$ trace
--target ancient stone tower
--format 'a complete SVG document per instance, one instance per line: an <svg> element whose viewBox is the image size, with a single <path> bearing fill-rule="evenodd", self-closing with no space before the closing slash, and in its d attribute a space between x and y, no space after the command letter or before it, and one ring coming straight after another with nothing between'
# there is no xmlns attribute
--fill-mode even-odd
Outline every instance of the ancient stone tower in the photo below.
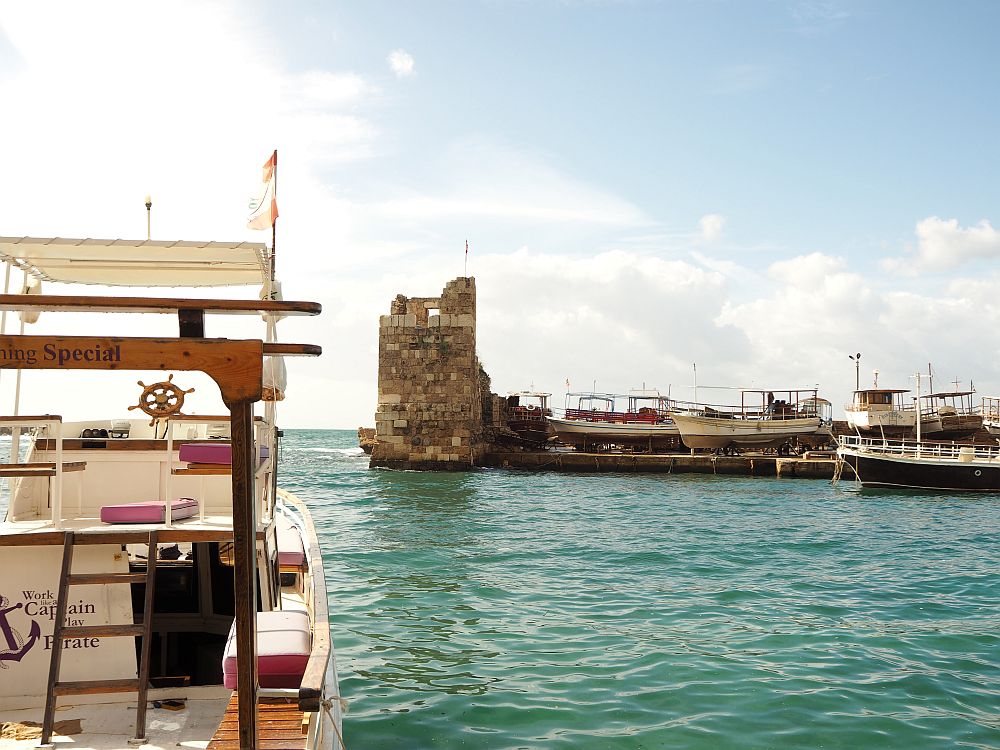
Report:
<svg viewBox="0 0 1000 750"><path fill-rule="evenodd" d="M372 450L371 466L407 469L467 469L475 465L486 448L483 438L483 403L489 404L489 380L481 370L476 354L476 291L474 278L461 277L448 283L439 298L408 298L400 294L391 302L390 314L380 317L379 340L378 403L376 415L376 444Z"/></svg>

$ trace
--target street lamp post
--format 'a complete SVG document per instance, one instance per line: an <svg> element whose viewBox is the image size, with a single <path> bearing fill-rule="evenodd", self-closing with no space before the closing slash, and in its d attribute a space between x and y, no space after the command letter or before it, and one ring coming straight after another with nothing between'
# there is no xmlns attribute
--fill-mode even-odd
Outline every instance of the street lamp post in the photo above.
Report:
<svg viewBox="0 0 1000 750"><path fill-rule="evenodd" d="M147 240L151 240L151 207L152 203L150 195L145 195L145 206L147 210Z"/></svg>
<svg viewBox="0 0 1000 750"><path fill-rule="evenodd" d="M860 389L860 365L861 353L859 352L854 355L849 355L849 358L855 362L856 370L856 391Z"/></svg>

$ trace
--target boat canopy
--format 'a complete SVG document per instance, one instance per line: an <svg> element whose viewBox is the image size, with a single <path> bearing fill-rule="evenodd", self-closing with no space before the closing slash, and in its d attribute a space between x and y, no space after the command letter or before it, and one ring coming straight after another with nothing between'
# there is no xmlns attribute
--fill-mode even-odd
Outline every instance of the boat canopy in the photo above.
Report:
<svg viewBox="0 0 1000 750"><path fill-rule="evenodd" d="M60 238L0 237L0 260L7 262L41 280L63 283L77 283L107 286L161 287L203 287L265 284L269 276L270 260L267 246L263 243L241 242L79 239Z"/></svg>

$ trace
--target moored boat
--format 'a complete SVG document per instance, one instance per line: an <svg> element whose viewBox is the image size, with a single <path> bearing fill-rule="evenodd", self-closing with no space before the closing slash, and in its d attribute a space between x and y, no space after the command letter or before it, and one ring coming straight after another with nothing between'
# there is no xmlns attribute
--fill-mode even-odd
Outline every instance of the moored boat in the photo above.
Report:
<svg viewBox="0 0 1000 750"><path fill-rule="evenodd" d="M682 449L680 433L668 411L669 401L656 391L643 390L624 395L596 393L568 393L564 418L550 417L549 421L560 441L581 450L623 447L651 452ZM623 411L616 410L616 401L625 399L628 407ZM569 407L575 398L576 406Z"/></svg>
<svg viewBox="0 0 1000 750"><path fill-rule="evenodd" d="M845 406L845 414L848 428L859 434L884 437L895 437L910 436L914 435L917 416L915 406L905 403L903 395L910 392L906 389L869 388L854 391L851 403Z"/></svg>
<svg viewBox="0 0 1000 750"><path fill-rule="evenodd" d="M879 488L917 490L936 490L954 492L1000 492L1000 446L969 445L900 439L884 439L847 435L839 438L838 458L845 468L840 468L837 473L844 479L854 478L863 488Z"/></svg>
<svg viewBox="0 0 1000 750"><path fill-rule="evenodd" d="M507 426L513 431L526 443L535 447L544 445L554 433L548 422L553 413L549 405L550 393L534 391L520 391L509 393L506 401L507 419Z"/></svg>
<svg viewBox="0 0 1000 750"><path fill-rule="evenodd" d="M341 711L322 560L308 506L277 486L280 436L275 410L285 388L280 356L320 354L318 346L276 342L277 317L318 314L318 303L276 301L272 253L264 244L0 238L0 258L31 277L62 283L97 283L111 287L224 287L261 284L263 298L235 299L2 294L0 308L28 315L73 312L174 314L180 323L177 337L24 335L0 334L0 369L17 376L17 393L44 387L43 414L21 414L18 402L0 424L13 428L11 454L0 475L10 481L9 502L0 537L0 719L29 739L0 739L0 747L25 748L48 743L61 732L75 748L278 747L341 748ZM95 418L70 422L57 415L59 393L47 381L29 382L37 369L62 380L75 408L80 408L77 371L152 371L170 374L106 405L84 393ZM173 371L205 372L218 386L228 413L185 414L191 390L173 382ZM204 321L208 315L263 315L266 332L252 339L205 338ZM276 739L275 724L300 729ZM144 411L146 419L126 418L127 408ZM101 325L111 327L117 319L104 314Z"/></svg>
<svg viewBox="0 0 1000 750"><path fill-rule="evenodd" d="M829 402L818 397L815 389L777 391L779 398L775 397L776 390L741 390L741 403L737 405L715 405L699 403L676 403L670 413L680 431L684 443L688 448L722 450L731 448L748 449L783 448L796 441L811 446L825 442L829 434Z"/></svg>
<svg viewBox="0 0 1000 750"><path fill-rule="evenodd" d="M935 440L960 440L972 437L983 428L983 415L973 408L972 399L975 389L931 393L924 397L926 403L922 404L921 413L921 431L923 436Z"/></svg>
<svg viewBox="0 0 1000 750"><path fill-rule="evenodd" d="M995 436L1000 434L1000 398L994 397L983 397L981 401L980 414L983 424L983 428L990 434Z"/></svg>
<svg viewBox="0 0 1000 750"><path fill-rule="evenodd" d="M915 398L906 403L904 395L910 392L906 389L874 388L855 390L851 403L845 406L847 424L850 429L862 436L886 438L915 438L917 431L918 410L915 405ZM923 397L919 414L921 433L925 438L939 440L955 440L971 437L983 427L983 416L973 408L972 399L975 391L970 389L931 393Z"/></svg>

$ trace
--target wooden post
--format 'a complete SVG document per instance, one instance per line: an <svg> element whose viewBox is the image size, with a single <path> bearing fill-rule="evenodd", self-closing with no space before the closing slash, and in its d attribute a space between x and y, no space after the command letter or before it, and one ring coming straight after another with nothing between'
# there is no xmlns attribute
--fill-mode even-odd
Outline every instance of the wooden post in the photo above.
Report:
<svg viewBox="0 0 1000 750"><path fill-rule="evenodd" d="M227 404L231 413L232 474L236 636L238 675L237 686L240 748L257 749L257 698L258 678L256 644L256 607L257 593L256 550L256 510L253 488L254 483L252 425L252 400L239 400Z"/></svg>

